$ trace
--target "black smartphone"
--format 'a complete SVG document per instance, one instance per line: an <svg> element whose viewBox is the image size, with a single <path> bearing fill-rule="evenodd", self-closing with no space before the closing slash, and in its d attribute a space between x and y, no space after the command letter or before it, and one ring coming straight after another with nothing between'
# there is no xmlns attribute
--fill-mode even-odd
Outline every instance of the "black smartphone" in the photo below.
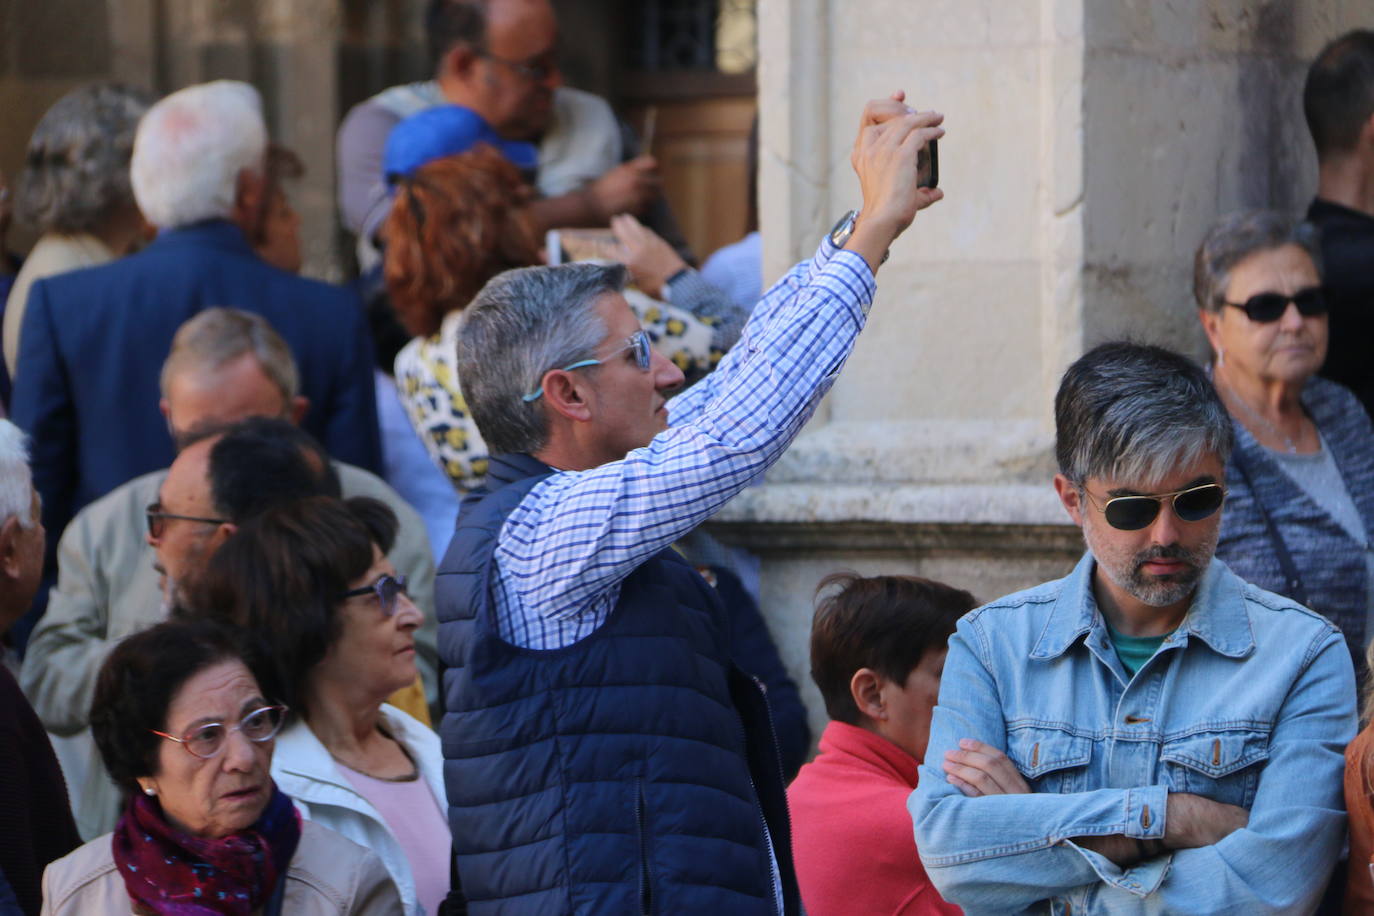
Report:
<svg viewBox="0 0 1374 916"><path fill-rule="evenodd" d="M938 141L932 138L918 154L917 168L918 174L918 187L925 188L938 188L939 173L938 160Z"/></svg>

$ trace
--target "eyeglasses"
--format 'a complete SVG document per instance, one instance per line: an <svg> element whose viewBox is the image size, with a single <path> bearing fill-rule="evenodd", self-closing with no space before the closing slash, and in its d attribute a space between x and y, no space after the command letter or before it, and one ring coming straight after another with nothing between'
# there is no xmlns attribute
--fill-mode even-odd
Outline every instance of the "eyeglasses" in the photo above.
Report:
<svg viewBox="0 0 1374 916"><path fill-rule="evenodd" d="M394 576L384 574L371 584L347 591L343 594L342 599L346 599L370 594L376 594L383 615L388 618L394 616L398 595L408 595L406 577L402 575Z"/></svg>
<svg viewBox="0 0 1374 916"><path fill-rule="evenodd" d="M506 58L496 55L488 51L481 51L480 56L504 65L512 70L516 74L533 82L542 83L547 81L550 77L559 72L559 65L556 59L547 53L538 57L544 59L533 59L525 61L519 61Z"/></svg>
<svg viewBox="0 0 1374 916"><path fill-rule="evenodd" d="M1219 484L1206 484L1174 492L1155 495L1132 495L1113 498L1099 507L1085 488L1080 488L1084 495L1095 508L1102 512L1109 525L1116 529L1130 531L1143 529L1153 523L1160 511L1164 500L1171 500L1174 513L1184 522L1196 522L1208 518L1220 509L1226 496L1226 490Z"/></svg>
<svg viewBox="0 0 1374 916"><path fill-rule="evenodd" d="M184 520L208 524L230 524L229 520L225 519L190 516L163 512L161 502L156 502L147 506L145 510L147 527L150 538L161 539L165 529L165 521L169 519Z"/></svg>
<svg viewBox="0 0 1374 916"><path fill-rule="evenodd" d="M1277 320L1284 314L1290 302L1294 304L1302 316L1311 317L1327 314L1328 308L1324 295L1319 287L1310 287L1289 295L1276 292L1261 292L1250 297L1243 303L1226 302L1223 304L1243 309L1250 320L1259 323L1269 323Z"/></svg>
<svg viewBox="0 0 1374 916"><path fill-rule="evenodd" d="M647 332L641 329L628 338L625 345L616 349L602 359L587 359L563 367L558 371L567 371L599 365L609 361L618 354L628 349L633 349L637 366L641 371L646 371L650 368L652 342ZM530 403L537 400L543 395L542 385L533 392L523 396L523 402Z"/></svg>
<svg viewBox="0 0 1374 916"><path fill-rule="evenodd" d="M270 740L280 731L288 708L284 705L273 705L257 709L244 716L237 725L230 726L220 723L207 723L192 730L180 737L160 731L149 729L151 733L180 744L193 756L203 759L213 758L223 751L229 735L234 732L241 732L250 742L261 743Z"/></svg>

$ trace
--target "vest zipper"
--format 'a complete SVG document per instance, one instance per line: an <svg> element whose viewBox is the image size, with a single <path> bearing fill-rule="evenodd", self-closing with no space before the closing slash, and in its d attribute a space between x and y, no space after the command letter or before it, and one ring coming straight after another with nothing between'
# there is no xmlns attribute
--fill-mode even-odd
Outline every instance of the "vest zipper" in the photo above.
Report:
<svg viewBox="0 0 1374 916"><path fill-rule="evenodd" d="M648 841L645 820L645 805L642 778L635 778L635 815L638 834L640 869L639 877L640 883L639 893L641 912L644 916L652 916L653 905L648 856Z"/></svg>
<svg viewBox="0 0 1374 916"><path fill-rule="evenodd" d="M774 847L772 831L768 827L757 786L751 773L749 777L756 801L756 808L764 834L765 841L768 845L770 886L773 892L773 899L775 903L783 897L778 881L781 865ZM774 760L778 775L782 778L782 764L770 707L767 701L767 687L758 677L746 673L763 696L765 719L767 723L772 744ZM748 740L742 721L740 721L740 733L746 752L746 765ZM784 823L790 835L790 812L784 805L783 814ZM778 910L778 916L785 916L786 901L783 899L783 910Z"/></svg>

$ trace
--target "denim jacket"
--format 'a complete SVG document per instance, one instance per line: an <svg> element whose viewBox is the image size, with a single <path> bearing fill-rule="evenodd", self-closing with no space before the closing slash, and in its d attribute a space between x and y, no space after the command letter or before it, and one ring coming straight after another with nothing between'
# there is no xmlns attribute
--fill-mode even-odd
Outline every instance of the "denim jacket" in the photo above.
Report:
<svg viewBox="0 0 1374 916"><path fill-rule="evenodd" d="M1126 913L1310 913L1340 853L1345 819L1342 791L1343 749L1356 732L1355 685L1351 661L1340 632L1318 614L1240 580L1220 560L1212 560L1184 620L1133 678L1116 656L1091 590L1095 561L1088 553L1067 578L1012 595L965 615L951 640L919 785L908 801L922 862L942 895L971 913L1121 914ZM1249 824L1212 846L1168 853L1123 869L1068 838L1107 835L1150 839L1164 837L1168 792L1191 793L1249 809ZM946 780L939 764L964 736L1004 749L1031 786L1032 794L968 798Z"/></svg>

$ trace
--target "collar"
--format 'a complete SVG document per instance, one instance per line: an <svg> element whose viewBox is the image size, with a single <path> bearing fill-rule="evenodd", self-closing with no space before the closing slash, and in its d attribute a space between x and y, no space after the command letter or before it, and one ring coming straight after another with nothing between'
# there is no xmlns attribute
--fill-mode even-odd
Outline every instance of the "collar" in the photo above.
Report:
<svg viewBox="0 0 1374 916"><path fill-rule="evenodd" d="M287 793L307 803L342 804L336 792L341 792L372 809L370 805L342 773L327 749L302 718L297 718L276 737L273 764L274 776L291 787ZM444 799L442 773L431 764L442 756L438 739L434 732L388 704L381 707L382 721L392 738L405 746L420 773L420 779L429 786L441 803Z"/></svg>
<svg viewBox="0 0 1374 916"><path fill-rule="evenodd" d="M501 487L530 477L552 473L554 469L530 455L506 453L490 457L487 472L487 479L492 482L488 489L494 492Z"/></svg>
<svg viewBox="0 0 1374 916"><path fill-rule="evenodd" d="M918 781L918 769L921 762L883 737L862 727L832 720L826 726L819 740L819 748L822 754L826 753L854 758L869 768L889 773L893 777L914 788Z"/></svg>
<svg viewBox="0 0 1374 916"><path fill-rule="evenodd" d="M1234 658L1244 657L1254 650L1255 642L1240 581L1221 560L1213 558L1195 590L1193 601L1181 624L1164 642L1164 646L1183 646L1194 635L1219 654ZM1044 660L1061 656L1079 639L1090 634L1103 637L1102 642L1107 642L1106 624L1096 603L1092 586L1097 564L1090 551L1085 553L1069 576L1064 579L1045 626L1030 653L1030 658Z"/></svg>
<svg viewBox="0 0 1374 916"><path fill-rule="evenodd" d="M256 257L255 253L239 227L228 219L214 218L171 229L161 230L148 248L205 247Z"/></svg>

